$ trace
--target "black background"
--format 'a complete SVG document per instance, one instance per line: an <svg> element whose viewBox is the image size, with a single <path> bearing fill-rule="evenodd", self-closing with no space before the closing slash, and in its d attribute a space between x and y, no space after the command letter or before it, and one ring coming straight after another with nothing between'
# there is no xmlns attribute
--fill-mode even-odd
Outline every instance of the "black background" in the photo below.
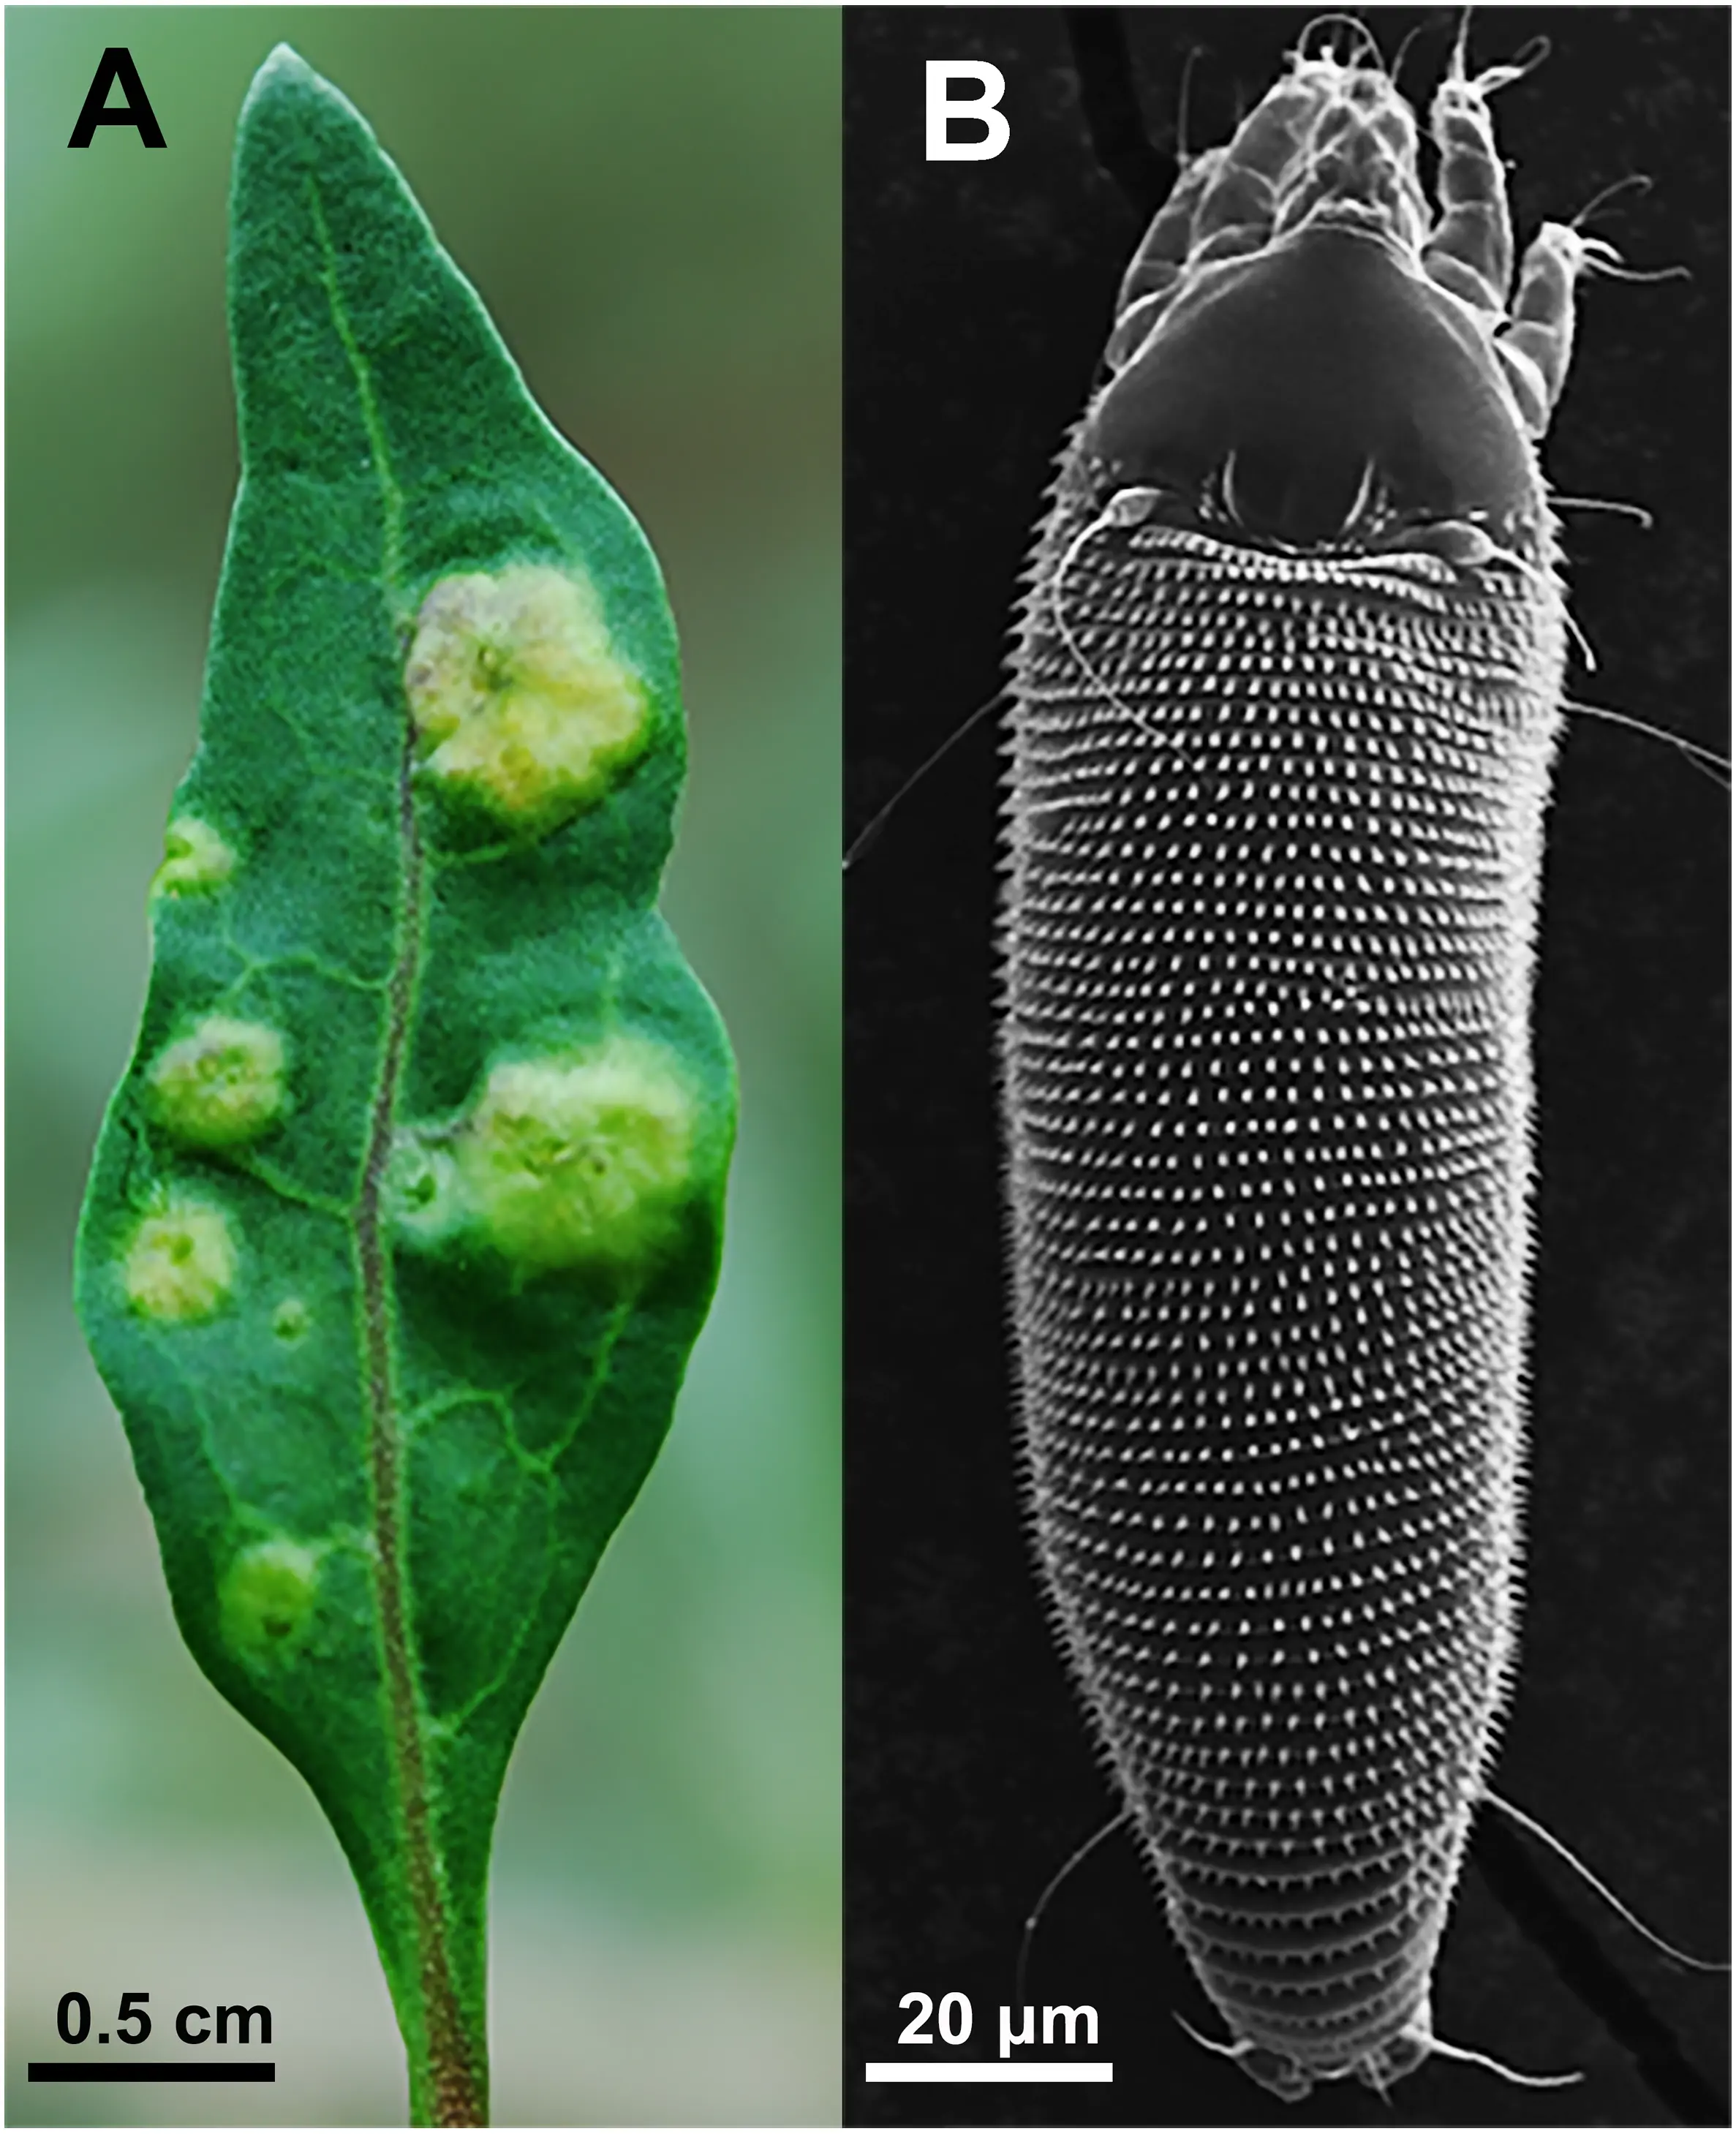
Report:
<svg viewBox="0 0 1736 2134"><path fill-rule="evenodd" d="M1025 1546L1015 1480L992 1063L998 727L986 724L909 795L850 878L847 925L846 2122L866 2124L1670 2124L1633 2069L1468 1871L1435 1974L1439 2033L1531 2070L1585 2069L1578 2088L1531 2092L1437 2059L1381 2102L1350 2083L1286 2108L1185 2039L1170 2014L1223 2035L1173 1945L1130 1841L1112 1837L1062 1887L1037 1934L1025 1999L1097 2006L1113 2088L866 2087L863 2060L899 2057L900 1996L967 1992L976 2013L970 2055L995 2057L995 2008L1011 1999L1020 1923L1054 1870L1116 1808L1049 1634ZM1539 1089L1531 1476L1521 1676L1495 1782L1575 1848L1658 1929L1703 1953L1728 1948L1728 803L1671 749L1583 717L1570 723L1551 814L1536 1032ZM1014 589L1056 449L1085 400L1137 222L1091 153L1059 10L846 9L847 823L854 833L944 736L999 687ZM1635 500L1656 515L1649 534L1614 517L1565 514L1573 607L1601 663L1570 692L1723 746L1728 609L1728 14L1723 8L1489 10L1473 17L1472 66L1492 65L1546 32L1553 56L1494 103L1521 242L1633 171L1654 181L1593 221L1636 268L1685 263L1692 280L1580 284L1579 351L1544 456L1559 494ZM1309 17L1295 10L1126 9L1150 129L1168 145L1184 52L1196 47L1189 132L1195 147L1221 140L1272 82ZM1676 1970L1546 1867L1704 2074L1723 2083L1727 1985ZM923 60L987 59L1005 73L1010 146L987 163L923 161ZM1388 55L1419 22L1402 84L1425 102L1444 65L1456 16L1384 7L1368 14Z"/></svg>

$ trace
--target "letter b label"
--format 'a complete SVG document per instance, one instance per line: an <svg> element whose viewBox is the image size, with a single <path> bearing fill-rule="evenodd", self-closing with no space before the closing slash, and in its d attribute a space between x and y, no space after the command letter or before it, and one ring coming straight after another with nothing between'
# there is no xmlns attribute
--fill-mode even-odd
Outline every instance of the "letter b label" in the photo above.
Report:
<svg viewBox="0 0 1736 2134"><path fill-rule="evenodd" d="M997 108L1005 89L1004 77L996 67L986 62L957 60L926 62L926 159L929 161L972 161L992 159L1002 152L1010 139L1010 124ZM985 138L960 143L948 139L948 120L964 118L980 123L986 130ZM949 95L950 86L957 81L976 84L976 94L961 97Z"/></svg>

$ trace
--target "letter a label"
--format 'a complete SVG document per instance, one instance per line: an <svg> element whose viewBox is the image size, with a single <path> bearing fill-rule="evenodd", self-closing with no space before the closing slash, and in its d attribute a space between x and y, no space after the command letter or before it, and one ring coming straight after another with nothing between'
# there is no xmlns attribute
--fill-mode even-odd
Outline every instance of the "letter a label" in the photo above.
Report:
<svg viewBox="0 0 1736 2134"><path fill-rule="evenodd" d="M105 48L68 143L71 148L86 148L91 144L95 128L100 125L135 127L145 147L162 148L166 141L128 47ZM127 100L111 109L104 108L111 85L118 81Z"/></svg>

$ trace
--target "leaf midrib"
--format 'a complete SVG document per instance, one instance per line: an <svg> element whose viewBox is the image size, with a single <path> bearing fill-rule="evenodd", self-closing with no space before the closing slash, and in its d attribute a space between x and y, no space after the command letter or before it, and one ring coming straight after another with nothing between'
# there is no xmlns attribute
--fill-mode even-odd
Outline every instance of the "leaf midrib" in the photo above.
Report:
<svg viewBox="0 0 1736 2134"><path fill-rule="evenodd" d="M423 944L424 858L412 787L413 736L406 714L398 774L399 885L398 937L388 997L387 1031L353 1229L362 1301L382 1657L389 1714L389 1736L417 1946L418 1983L428 2031L436 2124L480 2125L486 2117L479 2073L479 2041L470 2039L454 1982L444 1896L432 1823L421 1703L416 1684L402 1518L401 1440L392 1336L395 1316L390 1252L383 1231L382 1197L416 997ZM349 320L338 285L336 257L317 183L309 176L308 196L323 257L323 276L331 318L352 373L383 505L381 584L395 641L406 635L409 611L401 592L403 507L368 366Z"/></svg>

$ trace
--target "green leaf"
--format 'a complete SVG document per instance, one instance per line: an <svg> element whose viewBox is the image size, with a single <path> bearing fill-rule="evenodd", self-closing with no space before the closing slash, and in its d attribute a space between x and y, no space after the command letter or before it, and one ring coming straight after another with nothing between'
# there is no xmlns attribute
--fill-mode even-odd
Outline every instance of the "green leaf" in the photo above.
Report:
<svg viewBox="0 0 1736 2134"><path fill-rule="evenodd" d="M304 1773L335 1828L359 1884L405 2037L417 2123L485 2122L485 1871L498 1797L515 1734L575 1605L654 1458L715 1284L735 1104L734 1069L718 1019L654 908L684 765L677 643L658 567L629 513L536 408L490 323L361 118L341 96L281 46L258 75L241 115L234 182L229 286L244 466L218 601L196 757L178 794L152 900L153 968L135 1054L102 1129L77 1243L76 1301L97 1364L124 1418L183 1636L212 1683Z"/></svg>

